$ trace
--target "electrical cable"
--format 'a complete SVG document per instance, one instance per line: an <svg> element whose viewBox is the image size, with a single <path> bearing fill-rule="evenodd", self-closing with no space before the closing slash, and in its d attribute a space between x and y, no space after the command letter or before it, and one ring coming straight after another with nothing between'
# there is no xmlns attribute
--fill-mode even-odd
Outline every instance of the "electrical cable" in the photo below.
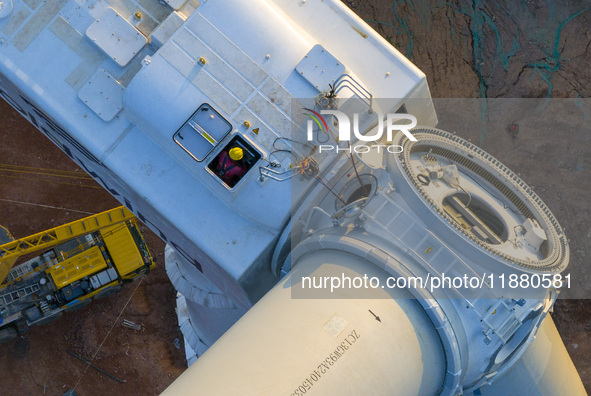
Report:
<svg viewBox="0 0 591 396"><path fill-rule="evenodd" d="M358 181L360 185L364 190L365 195L369 195L369 191L367 191L367 187L363 184L360 178L360 176L357 169L356 164L353 157L353 155L350 150L349 152L350 158L353 165L354 170ZM350 149L350 145L349 143L349 147Z"/></svg>
<svg viewBox="0 0 591 396"><path fill-rule="evenodd" d="M98 186L94 186L79 184L70 183L55 181L36 178L29 178L0 174L0 177L4 177L21 180L30 181L39 181L43 182L56 184L73 186L80 187L98 189L103 189L102 187Z"/></svg>
<svg viewBox="0 0 591 396"><path fill-rule="evenodd" d="M476 184L486 191L494 198L503 206L503 209L507 209L517 215L523 216L523 214L506 205L504 201L499 198L490 191L490 189L485 188L483 185L469 175L465 173L464 172L464 176L470 179Z"/></svg>
<svg viewBox="0 0 591 396"><path fill-rule="evenodd" d="M6 164L0 164L0 169L4 169L18 171L36 171L46 173L56 174L63 175L68 175L72 177L85 178L92 178L84 172L63 170L51 168L29 167L25 166Z"/></svg>
<svg viewBox="0 0 591 396"><path fill-rule="evenodd" d="M335 193L333 189L325 182L319 177L321 176L315 175L316 179L326 188L338 199L345 205L346 203L339 195Z"/></svg>
<svg viewBox="0 0 591 396"><path fill-rule="evenodd" d="M12 172L17 173L33 174L51 176L67 178L80 179L93 180L91 176L87 175L87 174L74 171L70 171L54 169L31 167L20 166L7 164L0 164L0 171Z"/></svg>
<svg viewBox="0 0 591 396"><path fill-rule="evenodd" d="M28 205L39 207L54 209L84 214L91 215L97 214L95 213L84 211L79 210L60 207L53 206L22 201L0 198L0 201L19 204Z"/></svg>
<svg viewBox="0 0 591 396"><path fill-rule="evenodd" d="M141 284L144 278L141 278L137 284L136 287L129 297L127 301L120 312L102 341L95 352L90 359L91 362L94 361L99 352L114 328L118 322L129 303ZM87 364L83 372L76 383L72 391L75 391L77 387L86 373L86 372L90 366Z"/></svg>

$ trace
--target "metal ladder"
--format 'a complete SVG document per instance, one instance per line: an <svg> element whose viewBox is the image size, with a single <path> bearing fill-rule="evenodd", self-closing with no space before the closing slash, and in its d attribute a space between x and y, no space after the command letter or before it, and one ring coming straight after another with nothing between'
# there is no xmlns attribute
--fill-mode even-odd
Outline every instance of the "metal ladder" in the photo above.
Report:
<svg viewBox="0 0 591 396"><path fill-rule="evenodd" d="M7 276L5 280L6 283L12 282L12 281L25 275L28 274L33 271L32 264L30 263L25 263L23 264L18 266L12 269Z"/></svg>
<svg viewBox="0 0 591 396"><path fill-rule="evenodd" d="M4 306L6 306L27 296L39 291L40 289L39 285L35 284L33 285L24 287L20 289L1 295L0 298Z"/></svg>

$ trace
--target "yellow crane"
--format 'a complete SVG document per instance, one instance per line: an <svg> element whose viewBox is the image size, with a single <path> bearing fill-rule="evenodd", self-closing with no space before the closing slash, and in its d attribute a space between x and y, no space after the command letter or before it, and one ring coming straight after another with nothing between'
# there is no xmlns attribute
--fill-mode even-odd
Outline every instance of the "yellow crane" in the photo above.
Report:
<svg viewBox="0 0 591 396"><path fill-rule="evenodd" d="M125 282L132 281L145 274L156 264L137 225L134 215L124 207L119 207L22 238L14 240L8 231L2 227L0 235L0 276L0 343L7 342L32 325L47 323L56 319L65 311L75 310L89 304L93 298L100 298L118 291ZM18 258L42 251L41 254L15 266Z"/></svg>

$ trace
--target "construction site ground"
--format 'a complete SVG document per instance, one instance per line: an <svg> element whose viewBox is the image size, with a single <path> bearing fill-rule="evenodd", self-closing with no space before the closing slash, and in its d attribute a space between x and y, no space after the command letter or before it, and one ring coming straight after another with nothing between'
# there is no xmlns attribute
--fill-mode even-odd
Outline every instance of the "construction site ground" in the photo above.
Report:
<svg viewBox="0 0 591 396"><path fill-rule="evenodd" d="M150 275L128 285L118 293L97 301L77 311L66 313L54 322L43 326L32 327L28 334L0 347L0 395L51 395L60 395L73 388L79 396L116 394L133 395L158 395L185 369L183 343L175 312L175 291L165 274L163 253L164 243L142 225L142 231L158 263ZM0 223L17 238L22 237L121 205L115 199L75 165L55 146L2 101L0 107L1 142L0 147ZM69 351L92 362L97 366L126 382L120 383L91 368L66 352ZM124 318L142 326L140 331L121 326Z"/></svg>
<svg viewBox="0 0 591 396"><path fill-rule="evenodd" d="M588 98L591 93L590 45L591 39L591 3L563 1L535 2L520 1L478 2L461 1L345 1L349 6L426 74L433 98ZM67 313L51 324L32 328L29 333L0 347L0 395L60 395L73 388L79 396L118 394L127 395L157 395L185 370L183 343L175 312L175 291L165 273L162 241L143 226L144 235L157 260L157 267L149 276L129 285L116 295L109 296L75 312ZM0 101L0 223L16 237L22 237L114 207L120 204L4 101ZM462 130L458 123L442 120L445 125L458 126L457 134L476 142L522 176L551 208L571 240L571 267L579 282L591 283L586 254L591 254L591 135L588 128L555 131L523 125L516 131L506 124L486 130ZM584 299L558 300L553 316L567 348L587 389L591 391L591 301ZM121 383L87 366L66 351L79 355L125 382ZM124 319L140 324L140 331L121 326Z"/></svg>

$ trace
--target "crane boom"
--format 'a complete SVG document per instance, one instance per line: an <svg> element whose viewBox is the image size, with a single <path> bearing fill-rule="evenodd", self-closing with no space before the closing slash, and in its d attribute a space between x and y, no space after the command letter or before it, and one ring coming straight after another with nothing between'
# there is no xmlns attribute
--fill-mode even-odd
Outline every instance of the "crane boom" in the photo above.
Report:
<svg viewBox="0 0 591 396"><path fill-rule="evenodd" d="M58 244L66 242L79 236L93 232L134 218L134 214L122 206L69 223L0 245L0 284L3 283L11 269L18 259L25 254L33 253L41 250L48 249Z"/></svg>

